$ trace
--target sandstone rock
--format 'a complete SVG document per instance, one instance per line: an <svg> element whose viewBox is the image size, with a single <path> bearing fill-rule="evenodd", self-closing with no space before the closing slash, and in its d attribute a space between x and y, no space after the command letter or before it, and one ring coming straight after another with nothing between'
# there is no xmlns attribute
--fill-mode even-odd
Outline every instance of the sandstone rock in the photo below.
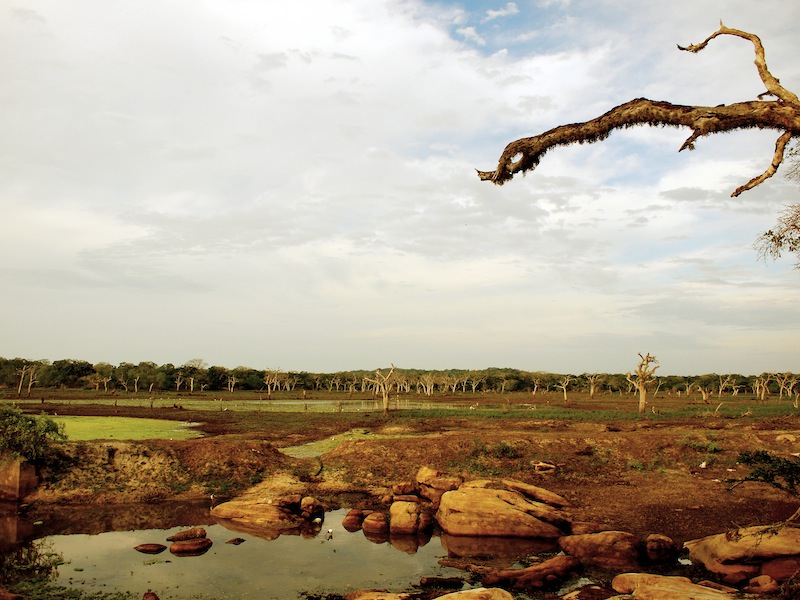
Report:
<svg viewBox="0 0 800 600"><path fill-rule="evenodd" d="M446 492L441 498L436 520L444 531L452 535L520 537L553 538L561 537L564 533L559 527L568 528L569 520L566 514L545 504L529 500L516 491L466 487Z"/></svg>
<svg viewBox="0 0 800 600"><path fill-rule="evenodd" d="M169 548L170 552L177 556L198 556L205 553L213 544L212 540L205 538L196 538L194 539L176 541L171 544Z"/></svg>
<svg viewBox="0 0 800 600"><path fill-rule="evenodd" d="M201 527L196 527L183 531L179 532L165 539L172 542L201 538L205 538L207 534L205 529Z"/></svg>
<svg viewBox="0 0 800 600"><path fill-rule="evenodd" d="M645 552L648 561L652 563L664 563L673 562L677 559L678 553L678 548L673 540L667 536L659 534L649 534L645 541Z"/></svg>
<svg viewBox="0 0 800 600"><path fill-rule="evenodd" d="M571 507L572 505L569 501L557 494L543 488L514 480L504 479L501 481L509 488L518 491L535 500L541 502L560 508Z"/></svg>
<svg viewBox="0 0 800 600"><path fill-rule="evenodd" d="M760 575L760 576L753 578L749 581L747 586L743 588L746 592L762 594L771 594L779 591L780 589L778 582L768 575Z"/></svg>
<svg viewBox="0 0 800 600"><path fill-rule="evenodd" d="M280 506L267 500L248 501L244 500L234 500L218 505L211 510L211 514L220 524L229 529L251 534L266 539L275 539L285 532L299 530L307 521L288 507Z"/></svg>
<svg viewBox="0 0 800 600"><path fill-rule="evenodd" d="M159 600L159 597L155 593L151 591L147 591L143 596L142 600Z"/></svg>
<svg viewBox="0 0 800 600"><path fill-rule="evenodd" d="M457 489L463 482L462 477L444 474L443 472L427 467L421 467L418 472L416 477L419 494L433 503L435 508L437 506L441 497L445 492Z"/></svg>
<svg viewBox="0 0 800 600"><path fill-rule="evenodd" d="M235 537L235 538L230 539L225 542L227 544L236 545L240 545L246 541L245 539L239 537Z"/></svg>
<svg viewBox="0 0 800 600"><path fill-rule="evenodd" d="M354 508L349 510L342 523L344 529L349 532L353 532L358 531L361 527L366 514L360 509Z"/></svg>
<svg viewBox="0 0 800 600"><path fill-rule="evenodd" d="M390 593L384 590L358 590L346 595L344 600L407 600L411 598L410 594L402 593Z"/></svg>
<svg viewBox="0 0 800 600"><path fill-rule="evenodd" d="M147 554L158 554L162 552L167 549L166 545L155 543L147 543L143 544L137 545L134 549L139 552Z"/></svg>
<svg viewBox="0 0 800 600"><path fill-rule="evenodd" d="M565 555L558 555L543 562L521 569L511 569L493 570L483 575L482 583L489 585L507 585L514 588L523 589L541 588L557 581L576 571L580 568L580 563L577 558Z"/></svg>
<svg viewBox="0 0 800 600"><path fill-rule="evenodd" d="M390 533L404 535L415 534L419 531L423 531L431 526L431 517L427 513L423 512L419 504L412 502L395 502L391 505L389 514L390 522Z"/></svg>
<svg viewBox="0 0 800 600"><path fill-rule="evenodd" d="M362 521L362 531L366 534L388 534L389 530L389 524L385 514L380 512L372 512Z"/></svg>
<svg viewBox="0 0 800 600"><path fill-rule="evenodd" d="M585 534L592 533L597 533L603 531L605 528L599 524L593 522L573 521L570 530L573 535Z"/></svg>
<svg viewBox="0 0 800 600"><path fill-rule="evenodd" d="M630 533L618 531L608 531L599 533L564 536L558 541L562 550L575 557L583 564L611 570L636 570L639 566L639 541L637 537Z"/></svg>
<svg viewBox="0 0 800 600"><path fill-rule="evenodd" d="M612 582L612 586L618 593L633 594L633 598L640 598L648 600L720 600L733 599L732 595L722 591L705 587L692 583L690 579L683 577L674 577L640 573L625 573L615 577Z"/></svg>
<svg viewBox="0 0 800 600"><path fill-rule="evenodd" d="M398 495L396 494L391 497L391 502L409 502L422 503L424 500L418 496L410 494L402 495Z"/></svg>
<svg viewBox="0 0 800 600"><path fill-rule="evenodd" d="M761 565L760 573L763 575L768 575L776 581L781 582L794 578L800 578L800 556L795 557L790 557L768 560Z"/></svg>
<svg viewBox="0 0 800 600"><path fill-rule="evenodd" d="M324 515L324 506L319 501L312 497L307 496L302 498L299 508L300 517L304 519L312 519Z"/></svg>
<svg viewBox="0 0 800 600"><path fill-rule="evenodd" d="M416 494L417 490L417 485L413 482L403 482L397 484L393 486L392 491L393 495L397 496L400 495L411 495Z"/></svg>
<svg viewBox="0 0 800 600"><path fill-rule="evenodd" d="M710 571L723 576L726 583L739 583L758 575L761 569L761 564L775 559L796 557L800 558L800 528L792 526L776 525L744 528L685 542L684 547L688 549L691 561L701 563Z"/></svg>

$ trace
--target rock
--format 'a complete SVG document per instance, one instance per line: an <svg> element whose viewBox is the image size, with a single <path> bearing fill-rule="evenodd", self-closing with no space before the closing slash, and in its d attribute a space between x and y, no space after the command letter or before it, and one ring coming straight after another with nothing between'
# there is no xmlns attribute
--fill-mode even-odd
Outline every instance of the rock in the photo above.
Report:
<svg viewBox="0 0 800 600"><path fill-rule="evenodd" d="M457 476L447 475L440 471L427 467L421 467L416 476L418 490L421 496L431 501L436 508L441 497L445 492L457 489L463 483L463 479Z"/></svg>
<svg viewBox="0 0 800 600"><path fill-rule="evenodd" d="M456 588L461 588L464 583L463 579L456 577L422 577L420 580L420 587L427 588L451 589Z"/></svg>
<svg viewBox="0 0 800 600"><path fill-rule="evenodd" d="M405 593L390 593L385 590L359 590L350 593L345 596L345 600L409 600L411 596Z"/></svg>
<svg viewBox="0 0 800 600"><path fill-rule="evenodd" d="M408 535L423 531L430 527L432 520L429 514L422 511L419 504L412 502L395 502L390 506L389 519L389 530L391 534Z"/></svg>
<svg viewBox="0 0 800 600"><path fill-rule="evenodd" d="M446 492L442 495L436 519L442 529L450 535L550 538L560 538L564 533L559 527L568 528L569 522L566 514L545 504L528 500L520 493L515 491L468 487Z"/></svg>
<svg viewBox="0 0 800 600"><path fill-rule="evenodd" d="M319 505L314 499L306 500L297 496L297 502L291 497L282 497L276 500L234 500L220 504L211 510L211 514L226 528L251 534L267 539L275 539L285 532L294 532L310 525L309 518L315 514ZM305 500L305 509L302 508Z"/></svg>
<svg viewBox="0 0 800 600"><path fill-rule="evenodd" d="M740 529L685 542L684 547L688 549L691 561L702 563L709 571L723 576L724 582L734 584L742 582L760 574L762 564L780 558L800 558L800 528L782 524L770 526L758 526Z"/></svg>
<svg viewBox="0 0 800 600"><path fill-rule="evenodd" d="M142 600L159 600L159 597L155 593L151 591L147 591L143 596Z"/></svg>
<svg viewBox="0 0 800 600"><path fill-rule="evenodd" d="M734 598L731 594L692 583L690 579L683 577L674 577L640 573L625 573L615 577L612 582L613 589L618 592L628 594L633 594L633 598L642 598L648 600L722 600Z"/></svg>
<svg viewBox="0 0 800 600"><path fill-rule="evenodd" d="M763 575L768 575L776 581L781 582L794 578L800 578L800 556L794 557L779 558L766 561L761 566L760 573Z"/></svg>
<svg viewBox="0 0 800 600"><path fill-rule="evenodd" d="M227 544L235 545L239 545L245 542L246 540L242 538L238 537L237 537L230 539L225 542Z"/></svg>
<svg viewBox="0 0 800 600"><path fill-rule="evenodd" d="M205 538L207 534L205 529L201 527L196 527L183 531L179 532L165 539L172 542L195 539L200 538Z"/></svg>
<svg viewBox="0 0 800 600"><path fill-rule="evenodd" d="M212 540L205 538L194 538L196 539L182 540L173 542L170 546L169 549L171 553L177 556L198 556L204 554L213 544Z"/></svg>
<svg viewBox="0 0 800 600"><path fill-rule="evenodd" d="M439 596L439 600L512 600L515 598L508 592L498 588L475 588L471 589L455 592L441 596Z"/></svg>
<svg viewBox="0 0 800 600"><path fill-rule="evenodd" d="M596 523L592 522L574 521L571 526L571 533L575 535L591 533L597 533L602 531L606 528Z"/></svg>
<svg viewBox="0 0 800 600"><path fill-rule="evenodd" d="M391 498L391 502L409 502L422 503L424 500L418 496L414 495L393 495Z"/></svg>
<svg viewBox="0 0 800 600"><path fill-rule="evenodd" d="M678 553L678 548L674 541L667 536L659 534L649 534L645 541L645 552L647 559L650 563L657 563L661 564L666 563L673 562L677 559Z"/></svg>
<svg viewBox="0 0 800 600"><path fill-rule="evenodd" d="M796 436L789 434L780 434L776 436L775 441L778 443L789 444L794 444L797 440Z"/></svg>
<svg viewBox="0 0 800 600"><path fill-rule="evenodd" d="M316 517L324 515L324 506L319 501L312 497L308 496L302 498L300 505L300 516L304 519L312 519Z"/></svg>
<svg viewBox="0 0 800 600"><path fill-rule="evenodd" d="M137 545L134 549L139 552L147 554L158 554L162 552L167 549L167 546L162 544L156 543L146 543L144 544Z"/></svg>
<svg viewBox="0 0 800 600"><path fill-rule="evenodd" d="M540 563L521 569L492 570L482 576L482 583L489 585L502 585L520 589L542 588L559 580L576 571L580 568L580 561L575 557L564 555L558 555Z"/></svg>
<svg viewBox="0 0 800 600"><path fill-rule="evenodd" d="M583 564L609 570L635 570L639 568L639 541L637 537L630 533L618 531L608 531L599 533L564 536L558 541L562 550L575 557Z"/></svg>
<svg viewBox="0 0 800 600"><path fill-rule="evenodd" d="M388 534L389 530L389 524L385 514L380 512L372 512L362 521L362 531L366 534L375 534L379 535L384 534Z"/></svg>
<svg viewBox="0 0 800 600"><path fill-rule="evenodd" d="M560 600L607 600L612 597L617 598L621 597L616 596L614 590L606 586L590 583L561 596L560 595Z"/></svg>
<svg viewBox="0 0 800 600"><path fill-rule="evenodd" d="M414 495L417 491L417 487L416 483L412 482L404 482L393 485L392 492L394 496L410 495Z"/></svg>
<svg viewBox="0 0 800 600"><path fill-rule="evenodd" d="M360 509L354 508L349 510L342 523L344 529L349 532L353 532L358 531L361 527L366 514Z"/></svg>
<svg viewBox="0 0 800 600"><path fill-rule="evenodd" d="M520 492L532 499L541 502L560 508L571 507L571 503L560 495L540 487L513 480L503 479L501 482L509 488Z"/></svg>
<svg viewBox="0 0 800 600"><path fill-rule="evenodd" d="M778 582L768 575L760 575L760 576L753 578L749 581L747 586L743 588L746 592L762 594L771 594L779 591L780 589Z"/></svg>

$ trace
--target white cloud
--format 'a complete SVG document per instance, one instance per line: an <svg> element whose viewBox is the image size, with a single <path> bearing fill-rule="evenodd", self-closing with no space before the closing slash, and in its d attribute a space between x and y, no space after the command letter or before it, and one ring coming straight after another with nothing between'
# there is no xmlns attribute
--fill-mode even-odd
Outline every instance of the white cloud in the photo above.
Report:
<svg viewBox="0 0 800 600"><path fill-rule="evenodd" d="M717 371L726 360L785 363L800 357L794 347L763 345L780 322L792 322L797 298L788 261L766 267L756 262L750 243L797 190L777 179L733 202L730 191L765 168L775 142L769 133L747 132L703 139L694 153L676 153L688 131L643 128L615 133L603 143L552 150L535 172L499 188L478 181L473 168L491 169L506 142L565 123L594 118L617 103L645 94L676 101L750 99L758 85L747 43L714 44L698 56L679 54L673 43L700 40L715 27L723 4L683 3L658 13L607 3L514 3L473 15L460 6L409 0L292 3L277 13L259 1L161 4L145 0L123 10L98 0L77 6L44 0L33 0L14 13L0 45L5 60L0 119L0 200L7 228L0 245L7 267L0 275L6 314L19 315L0 342L0 355L175 362L194 355L219 364L326 370L374 367L373 360L433 368L500 365L561 371L612 370L646 346L676 368L705 364ZM800 89L791 7L782 22L763 18L766 9L735 1L731 10L761 28L771 65L789 89ZM87 322L117 323L128 314L130 335L83 334ZM659 314L679 325L681 335L670 335ZM764 309L778 293L784 301L774 315ZM738 298L715 313L715 297Z"/></svg>

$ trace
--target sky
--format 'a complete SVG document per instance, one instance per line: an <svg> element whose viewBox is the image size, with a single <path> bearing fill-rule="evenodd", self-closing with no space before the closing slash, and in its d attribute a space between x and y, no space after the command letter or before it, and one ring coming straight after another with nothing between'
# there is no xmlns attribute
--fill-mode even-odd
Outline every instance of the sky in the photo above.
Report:
<svg viewBox="0 0 800 600"><path fill-rule="evenodd" d="M793 256L760 262L752 242L774 224L783 205L800 201L798 184L778 175L734 200L729 193L769 166L778 132L737 132L700 139L694 151L677 152L689 130L641 127L617 132L601 143L552 150L535 171L499 187L477 179L475 169L493 170L506 143L566 123L585 121L635 97L706 106L752 100L765 90L753 64L753 44L731 36L718 37L700 54L681 52L675 46L700 42L723 23L761 36L769 68L785 87L800 94L797 28L800 3L781 0L674 0L670 3L611 0L428 1L424 0L312 0L276 5L256 0L1 0L0 5L0 319L0 357L181 364L198 357L210 365L323 373L390 366L433 370L502 367L559 373L627 372L637 365L639 352L657 356L661 374L800 372L800 275Z"/></svg>

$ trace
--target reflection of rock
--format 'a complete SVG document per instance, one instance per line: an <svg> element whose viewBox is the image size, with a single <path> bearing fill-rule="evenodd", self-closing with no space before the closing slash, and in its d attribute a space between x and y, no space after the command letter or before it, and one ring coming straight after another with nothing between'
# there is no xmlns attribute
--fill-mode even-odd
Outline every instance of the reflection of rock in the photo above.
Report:
<svg viewBox="0 0 800 600"><path fill-rule="evenodd" d="M558 549L556 541L551 539L523 538L504 538L465 536L456 536L443 533L440 538L442 546L451 558L479 559L490 557L497 560L506 559L513 563L519 556L526 556L553 552Z"/></svg>
<svg viewBox="0 0 800 600"><path fill-rule="evenodd" d="M146 543L144 544L137 545L134 549L139 552L147 554L158 554L162 552L167 549L167 546L162 544L156 543Z"/></svg>
<svg viewBox="0 0 800 600"><path fill-rule="evenodd" d="M559 540L559 545L564 551L580 560L582 564L608 569L634 570L639 568L639 539L631 533L616 531L606 531L598 533L566 536Z"/></svg>
<svg viewBox="0 0 800 600"><path fill-rule="evenodd" d="M314 536L319 532L319 525L312 519L322 514L323 509L321 504L313 498L303 498L298 495L281 497L273 500L235 500L223 503L213 508L211 514L220 524L229 529L250 534L267 539L275 539L284 533L302 533Z"/></svg>
<svg viewBox="0 0 800 600"><path fill-rule="evenodd" d="M558 538L565 534L558 526L567 526L569 521L566 514L543 503L529 500L519 492L511 490L480 488L462 488L446 492L442 495L436 518L443 531L453 535L516 537Z"/></svg>
<svg viewBox="0 0 800 600"><path fill-rule="evenodd" d="M507 591L497 588L476 588L447 594L443 596L439 596L439 600L513 600L513 596ZM391 593L384 590L359 590L351 593L345 596L345 600L407 600L413 597L409 594L403 593Z"/></svg>
<svg viewBox="0 0 800 600"><path fill-rule="evenodd" d="M615 591L625 594L633 594L633 598L646 598L650 600L723 600L734 596L723 591L695 584L690 579L683 577L674 577L640 573L627 573L616 576L611 583Z"/></svg>
<svg viewBox="0 0 800 600"><path fill-rule="evenodd" d="M558 555L543 562L521 569L491 569L486 572L482 573L482 583L490 585L502 585L520 589L540 588L558 581L576 571L580 568L580 561L575 557L563 555Z"/></svg>
<svg viewBox="0 0 800 600"><path fill-rule="evenodd" d="M166 538L167 541L181 541L200 538L204 538L208 535L205 529L201 527L196 527L183 531L179 532L171 536Z"/></svg>
<svg viewBox="0 0 800 600"><path fill-rule="evenodd" d="M791 567L800 564L800 529L792 524L749 527L685 542L684 546L689 550L691 561L701 563L710 571L723 576L725 583L739 583L761 574L767 574L777 581L782 581L796 574Z"/></svg>
<svg viewBox="0 0 800 600"><path fill-rule="evenodd" d="M213 544L209 538L198 538L194 539L173 542L170 546L169 549L171 553L177 556L198 556L204 554Z"/></svg>

